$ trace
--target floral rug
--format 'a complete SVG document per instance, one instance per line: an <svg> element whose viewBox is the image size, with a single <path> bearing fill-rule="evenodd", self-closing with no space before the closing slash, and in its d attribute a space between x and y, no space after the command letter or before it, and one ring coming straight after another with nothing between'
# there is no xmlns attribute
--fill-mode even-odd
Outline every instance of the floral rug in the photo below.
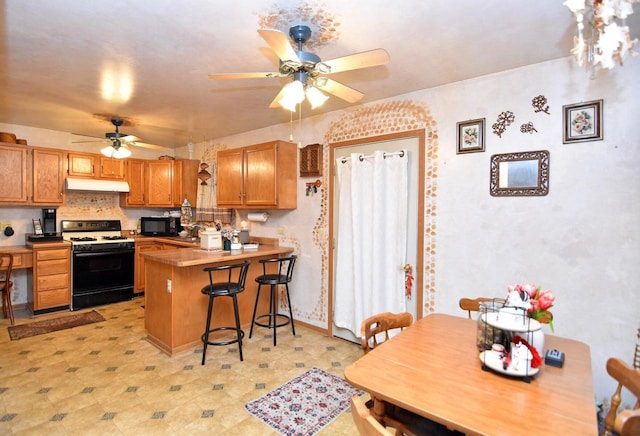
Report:
<svg viewBox="0 0 640 436"><path fill-rule="evenodd" d="M304 436L314 435L331 422L350 406L350 398L354 395L362 396L364 392L351 386L344 379L314 367L272 391L257 399L246 404L245 409L251 414L270 426L281 434L289 436L296 435Z"/></svg>

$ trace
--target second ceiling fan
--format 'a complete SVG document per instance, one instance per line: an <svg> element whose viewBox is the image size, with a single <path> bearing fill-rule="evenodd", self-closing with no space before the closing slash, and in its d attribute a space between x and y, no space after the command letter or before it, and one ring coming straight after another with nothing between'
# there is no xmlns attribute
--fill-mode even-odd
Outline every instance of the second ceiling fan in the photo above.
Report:
<svg viewBox="0 0 640 436"><path fill-rule="evenodd" d="M386 50L380 48L332 59L324 62L316 54L302 50L302 45L311 37L311 31L309 27L304 25L298 25L290 28L289 33L291 39L297 43L298 50L294 49L286 35L279 30L267 29L260 29L258 32L280 59L278 72L230 73L209 74L211 79L233 79L289 77L293 81L285 85L268 107L272 108L280 106L293 112L296 110L296 105L302 102L306 96L313 108L320 106L328 97L321 91L324 91L350 103L355 103L362 98L363 94L355 89L324 76L325 75L388 64L390 58Z"/></svg>

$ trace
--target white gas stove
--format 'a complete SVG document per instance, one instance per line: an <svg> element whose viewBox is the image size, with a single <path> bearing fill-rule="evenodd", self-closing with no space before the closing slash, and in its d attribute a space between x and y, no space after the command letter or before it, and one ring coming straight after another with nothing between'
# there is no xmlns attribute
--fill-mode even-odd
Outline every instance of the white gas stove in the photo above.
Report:
<svg viewBox="0 0 640 436"><path fill-rule="evenodd" d="M119 220L63 220L61 223L63 240L71 242L73 251L88 251L110 249L117 249L125 247L133 247L134 243L134 239L121 235L121 224Z"/></svg>

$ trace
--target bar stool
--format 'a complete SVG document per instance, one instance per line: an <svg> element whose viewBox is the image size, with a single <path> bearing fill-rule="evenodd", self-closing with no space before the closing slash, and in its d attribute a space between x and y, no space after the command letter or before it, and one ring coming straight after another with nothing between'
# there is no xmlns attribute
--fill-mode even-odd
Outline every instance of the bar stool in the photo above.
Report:
<svg viewBox="0 0 640 436"><path fill-rule="evenodd" d="M202 336L203 347L202 365L205 364L206 353L208 345L219 346L226 346L237 342L239 348L240 360L243 361L242 346L242 340L245 334L241 329L237 298L237 294L244 291L247 273L250 261L231 265L216 266L203 268L209 275L210 284L202 288L201 292L209 297L208 309L205 330ZM211 321L214 299L218 297L231 297L233 301L235 320L235 327L225 326L211 328ZM212 333L226 330L234 330L236 333L235 338L225 339L210 340L208 336ZM214 273L226 272L227 277L226 281L222 281L214 282Z"/></svg>
<svg viewBox="0 0 640 436"><path fill-rule="evenodd" d="M263 266L263 275L256 277L255 281L259 284L252 318L252 323L249 336L251 339L253 330L254 324L264 327L273 329L273 343L276 347L276 329L291 323L293 335L295 336L295 330L288 285L291 280L294 267L297 258L296 254L289 257L260 260ZM268 313L256 316L257 306L259 301L261 285L270 285L270 304ZM286 291L287 302L289 310L289 315L282 314L278 313L277 306L276 285L285 285ZM276 264L277 262L278 273L267 274L267 265ZM263 318L268 318L267 322L258 321Z"/></svg>

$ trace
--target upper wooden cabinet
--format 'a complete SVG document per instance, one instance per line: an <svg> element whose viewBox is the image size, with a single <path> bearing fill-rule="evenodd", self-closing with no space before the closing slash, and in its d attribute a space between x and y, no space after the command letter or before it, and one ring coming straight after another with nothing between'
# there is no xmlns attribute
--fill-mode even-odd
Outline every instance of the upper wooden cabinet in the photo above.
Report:
<svg viewBox="0 0 640 436"><path fill-rule="evenodd" d="M43 148L33 148L31 151L33 157L32 164L32 197L31 201L33 204L50 205L59 205L64 204L64 194L63 190L64 178L64 167L65 154L64 150L49 149Z"/></svg>
<svg viewBox="0 0 640 436"><path fill-rule="evenodd" d="M132 207L179 207L186 196L191 204L195 205L197 194L197 176L199 161L195 160L159 160L155 161L131 159L127 161L126 170L126 179L129 184L130 192L121 194L121 206Z"/></svg>
<svg viewBox="0 0 640 436"><path fill-rule="evenodd" d="M217 157L217 206L222 207L249 209L265 208L276 209L295 209L297 205L297 148L295 144L282 141L273 141L241 148L219 151Z"/></svg>
<svg viewBox="0 0 640 436"><path fill-rule="evenodd" d="M0 173L4 178L4 183L0 183L0 203L7 203L24 204L28 202L30 194L28 182L28 170L27 166L28 160L28 151L26 146L6 145L0 145Z"/></svg>
<svg viewBox="0 0 640 436"><path fill-rule="evenodd" d="M67 156L68 164L68 175L72 177L97 178L102 179L123 180L125 177L125 160L108 157L97 154L73 152L69 152Z"/></svg>
<svg viewBox="0 0 640 436"><path fill-rule="evenodd" d="M64 180L64 151L59 150L16 145L0 144L0 172L7 182L0 184L0 204L12 204L59 205L64 204L63 184Z"/></svg>

